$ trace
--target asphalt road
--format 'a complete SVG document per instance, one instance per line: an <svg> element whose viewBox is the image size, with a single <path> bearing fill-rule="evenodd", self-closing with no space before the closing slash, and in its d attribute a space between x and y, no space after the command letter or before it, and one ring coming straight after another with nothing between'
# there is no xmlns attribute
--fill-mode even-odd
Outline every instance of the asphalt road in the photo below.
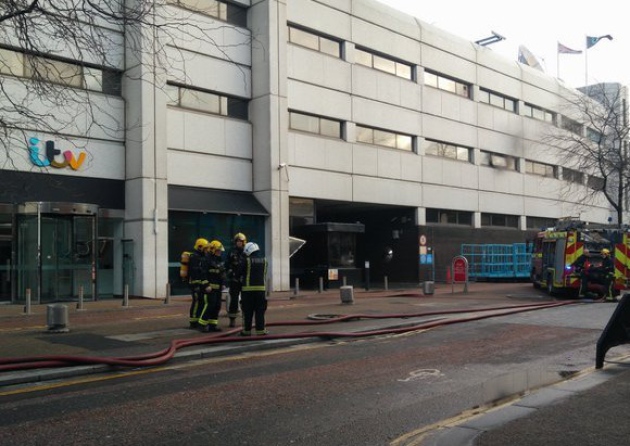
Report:
<svg viewBox="0 0 630 446"><path fill-rule="evenodd" d="M423 332L350 341L339 341L176 364L169 366L43 384L0 397L0 445L78 444L83 445L179 445L213 444L236 445L400 445L421 444L423 432L436 423L477 410L506 396L557 381L594 365L595 344L613 309L612 305L595 304L563 307L444 327Z"/></svg>

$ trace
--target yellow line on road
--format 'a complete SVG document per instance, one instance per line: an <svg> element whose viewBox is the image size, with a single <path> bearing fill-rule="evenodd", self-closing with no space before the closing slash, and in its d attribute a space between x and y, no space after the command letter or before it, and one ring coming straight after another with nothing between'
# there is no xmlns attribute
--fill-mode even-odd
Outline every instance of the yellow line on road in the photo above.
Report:
<svg viewBox="0 0 630 446"><path fill-rule="evenodd" d="M154 367L140 370L124 371L109 375L89 376L82 378L66 380L49 384L36 383L26 387L22 387L4 392L0 392L0 397L46 391L61 388L106 381L172 370L190 368L213 363L232 361L239 361L250 358L271 356L286 353L324 347L327 345L316 345L291 346L279 349L256 352L243 353L236 356L220 357L186 361L179 364Z"/></svg>

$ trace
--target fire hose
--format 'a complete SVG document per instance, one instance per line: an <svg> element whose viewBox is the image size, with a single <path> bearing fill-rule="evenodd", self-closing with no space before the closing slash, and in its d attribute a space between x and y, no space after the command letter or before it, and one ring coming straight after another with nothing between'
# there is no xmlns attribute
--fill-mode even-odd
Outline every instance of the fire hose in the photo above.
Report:
<svg viewBox="0 0 630 446"><path fill-rule="evenodd" d="M301 326L318 325L366 319L405 319L438 316L444 316L470 313L470 315L456 318L443 318L411 324L401 327L387 328L353 332L332 331L287 333L275 335L271 334L255 338L238 336L239 329L194 338L173 340L167 348L156 352L142 355L122 357L75 356L69 355L47 355L4 358L0 358L0 372L45 368L66 367L84 365L106 365L114 367L148 367L161 365L172 359L179 349L200 345L209 345L246 342L254 340L268 340L318 338L330 339L339 338L352 338L400 334L455 324L474 321L526 312L576 304L585 302L569 300L558 302L464 309L443 310L414 313L377 315L363 314L332 316L321 320L268 322L267 326Z"/></svg>

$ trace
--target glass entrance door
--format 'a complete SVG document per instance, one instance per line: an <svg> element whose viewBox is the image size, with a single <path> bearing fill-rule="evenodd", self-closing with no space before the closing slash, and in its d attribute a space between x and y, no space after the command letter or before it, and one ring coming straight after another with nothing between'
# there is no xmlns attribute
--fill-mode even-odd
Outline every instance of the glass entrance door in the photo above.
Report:
<svg viewBox="0 0 630 446"><path fill-rule="evenodd" d="M37 214L28 213L18 214L18 232L17 267L18 296L23 300L27 289L31 289L31 297L34 302L68 301L77 298L82 288L84 299L93 299L96 286L96 212L86 215L67 214L60 212L69 208L65 207L51 208L36 202ZM52 209L60 213L44 212ZM76 212L77 205L71 208Z"/></svg>
<svg viewBox="0 0 630 446"><path fill-rule="evenodd" d="M12 300L13 282L12 253L13 229L13 205L0 205L0 302L7 302Z"/></svg>

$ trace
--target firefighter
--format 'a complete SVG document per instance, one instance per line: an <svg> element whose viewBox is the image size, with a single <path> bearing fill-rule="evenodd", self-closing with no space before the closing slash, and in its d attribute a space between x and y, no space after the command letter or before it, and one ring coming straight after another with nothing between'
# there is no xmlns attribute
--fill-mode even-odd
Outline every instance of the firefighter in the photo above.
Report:
<svg viewBox="0 0 630 446"><path fill-rule="evenodd" d="M572 264L576 273L580 275L580 285L578 294L580 298L587 297L589 292L588 290L589 274L589 270L591 265L590 258L590 253L589 249L585 247L583 250L583 254L579 256L577 260Z"/></svg>
<svg viewBox="0 0 630 446"><path fill-rule="evenodd" d="M239 314L239 298L241 291L241 278L243 274L243 267L245 260L243 252L247 239L245 235L239 232L233 236L233 246L227 257L225 267L227 276L229 291L229 295L226 304L226 309L229 320L229 327L235 327L236 319Z"/></svg>
<svg viewBox="0 0 630 446"><path fill-rule="evenodd" d="M202 308L198 322L200 331L205 332L217 332L222 330L218 326L218 318L221 306L221 298L222 288L225 281L225 271L223 262L221 257L224 250L222 243L217 240L213 240L206 246L207 254L207 285L204 290Z"/></svg>
<svg viewBox="0 0 630 446"><path fill-rule="evenodd" d="M614 294L614 276L615 272L614 263L610 255L610 250L605 248L601 250L602 262L601 269L603 273L603 277L605 293L605 299L608 301L615 301Z"/></svg>
<svg viewBox="0 0 630 446"><path fill-rule="evenodd" d="M201 306L201 302L207 282L207 263L204 248L208 245L208 241L204 238L198 238L195 242L193 251L189 253L188 257L187 272L188 283L190 287L192 298L191 304L189 310L189 328L194 329L198 327L199 314Z"/></svg>
<svg viewBox="0 0 630 446"><path fill-rule="evenodd" d="M267 308L266 289L266 280L268 263L266 258L261 255L259 246L256 243L250 242L245 245L244 251L245 259L245 265L242 280L242 286L241 305L243 316L243 327L241 332L241 336L250 336L252 333L252 324L255 318L255 327L257 335L265 335L268 333L265 327L265 313Z"/></svg>

